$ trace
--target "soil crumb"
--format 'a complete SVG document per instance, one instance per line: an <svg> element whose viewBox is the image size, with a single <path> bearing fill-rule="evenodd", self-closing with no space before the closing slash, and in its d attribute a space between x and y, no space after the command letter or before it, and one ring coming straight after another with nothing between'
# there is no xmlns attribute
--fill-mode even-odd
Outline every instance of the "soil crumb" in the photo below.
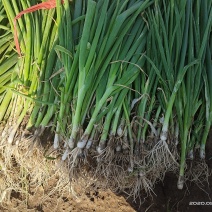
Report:
<svg viewBox="0 0 212 212"><path fill-rule="evenodd" d="M68 176L66 172L58 172L52 169L54 161L46 163L46 159L43 157L43 153L36 150L32 155L37 155L35 160L33 159L20 157L20 152L17 152L17 148L9 148L10 153L2 148L2 152L7 152L8 158L4 158L2 153L0 153L0 203L0 212L79 212L134 212L198 212L212 212L212 177L211 174L206 182L203 175L198 177L199 172L195 173L197 177L196 181L187 181L182 191L177 189L177 173L166 173L164 180L159 182L155 186L153 196L147 196L144 192L140 194L139 198L136 202L132 199L128 197L127 193L115 193L110 190L101 187L101 183L91 179L84 180L80 179L71 184L68 180ZM206 149L206 155L207 157L205 161L199 161L193 162L198 165L200 172L202 167L207 164L209 174L212 173L212 133L210 133ZM11 158L11 163L5 163L10 160ZM190 205L194 203L199 205Z"/></svg>
<svg viewBox="0 0 212 212"><path fill-rule="evenodd" d="M80 212L80 211L87 212L93 212L91 211L100 212L105 212L107 211L112 212L116 211L121 212L131 212L136 211L131 207L129 203L127 203L124 197L115 195L114 193L109 190L104 191L92 192L86 193L88 195L76 196L69 194L58 195L56 194L51 195L45 198L45 200L42 199L43 193L46 191L41 187L36 189L38 190L27 198L29 199L22 200L19 194L12 192L11 196L10 201L4 204L0 207L0 211L5 212L64 212L73 212L71 211Z"/></svg>

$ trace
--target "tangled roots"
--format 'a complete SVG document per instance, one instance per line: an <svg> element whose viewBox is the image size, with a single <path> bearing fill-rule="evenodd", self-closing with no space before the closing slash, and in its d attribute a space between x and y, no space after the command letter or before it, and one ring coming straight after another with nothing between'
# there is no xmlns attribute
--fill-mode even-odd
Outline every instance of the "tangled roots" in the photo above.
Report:
<svg viewBox="0 0 212 212"><path fill-rule="evenodd" d="M28 199L33 193L38 192L44 187L48 185L48 192L44 193L40 195L40 202L42 203L48 197L56 192L62 192L62 190L68 190L69 180L68 174L68 170L66 170L60 166L60 161L56 159L58 157L52 152L51 157L44 154L45 153L44 149L40 148L32 148L32 137L29 139L23 138L20 141L14 145L10 145L6 144L0 147L0 165L1 169L0 176L0 203L6 202L10 199L11 193L14 192L19 193L23 199ZM49 183L53 185L51 187Z"/></svg>

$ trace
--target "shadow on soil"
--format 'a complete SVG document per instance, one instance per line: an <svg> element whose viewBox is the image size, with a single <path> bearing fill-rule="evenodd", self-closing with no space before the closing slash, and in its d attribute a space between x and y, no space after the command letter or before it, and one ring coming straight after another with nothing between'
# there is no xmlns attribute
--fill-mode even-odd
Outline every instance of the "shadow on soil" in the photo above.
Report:
<svg viewBox="0 0 212 212"><path fill-rule="evenodd" d="M140 212L148 211L149 212L212 212L212 176L210 175L208 179L208 183L203 183L202 185L198 185L192 182L187 182L185 185L183 190L177 190L177 176L172 173L167 173L165 177L163 182L160 182L156 184L154 191L156 195L146 198L142 205L139 208L139 204L134 202L131 198L126 201L137 211ZM209 169L209 173L212 173L212 130L207 143L206 150L206 162ZM201 202L199 204L210 204L210 206L203 205L189 205L190 202L194 202L194 204L198 204L197 202ZM141 199L145 198L141 193ZM123 194L125 197L127 195Z"/></svg>

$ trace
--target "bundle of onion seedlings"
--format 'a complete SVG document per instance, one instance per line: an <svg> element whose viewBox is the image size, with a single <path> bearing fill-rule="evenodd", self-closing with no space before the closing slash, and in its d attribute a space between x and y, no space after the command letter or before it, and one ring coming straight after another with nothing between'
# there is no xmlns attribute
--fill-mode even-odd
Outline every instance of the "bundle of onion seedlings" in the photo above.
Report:
<svg viewBox="0 0 212 212"><path fill-rule="evenodd" d="M209 116L210 107L209 96L209 86L208 79L210 82L210 69L208 69L208 77L206 74L206 64L211 66L210 52L206 50L209 43L209 38L211 35L211 25L212 5L210 1L205 1L204 3L189 1L182 2L174 1L168 2L164 1L157 5L153 14L150 10L151 23L153 23L154 38L158 51L152 51L156 55L148 59L152 65L155 65L155 70L159 77L160 85L159 83L160 92L158 92L158 98L161 103L162 109L164 112L164 119L160 137L161 143L166 141L171 145L177 145L180 140L180 147L181 151L180 158L180 170L178 184L179 189L183 189L184 177L184 172L186 164L186 155L188 154L190 158L194 158L193 147L201 141L201 137L204 133L204 138L201 145L200 157L203 158L204 147L211 124ZM206 51L209 55L206 59Z"/></svg>
<svg viewBox="0 0 212 212"><path fill-rule="evenodd" d="M195 149L200 149L200 158L205 159L205 146L212 119L211 102L212 96L212 63L211 59L212 49L211 37L212 3L208 0L203 3L199 1L137 0L89 0L65 1L56 0L56 9L38 11L22 16L17 22L17 28L22 55L17 62L17 55L0 41L1 50L0 55L11 55L7 60L0 60L5 68L0 70L0 120L8 120L2 134L3 140L12 143L19 126L28 114L26 129L36 129L32 140L49 128L54 135L52 145L61 155L62 160L67 160L71 171L82 165L81 161L88 162L87 158L92 158L92 164L96 164L96 172L98 176L103 176L108 179L108 183L117 189L132 188L131 195L138 196L141 189L150 192L157 179L162 179L166 171L180 169L179 173L178 188L182 189L185 179L186 157L193 159L195 155ZM15 15L33 5L35 1L21 0L18 4L14 1L1 0L7 15L12 31ZM11 40L11 32L0 34L5 39Z"/></svg>
<svg viewBox="0 0 212 212"><path fill-rule="evenodd" d="M14 45L13 39L13 35L9 25L9 21L6 15L6 13L2 3L2 1L0 1L0 51L0 106L1 104L0 111L0 121L2 121L8 106L8 104L11 98L11 93L7 87L11 81L11 77L14 67L18 60L17 54L13 51Z"/></svg>
<svg viewBox="0 0 212 212"><path fill-rule="evenodd" d="M42 83L44 76L47 72L47 70L52 68L52 66L47 66L47 62L54 58L50 57L50 53L57 39L57 26L55 26L54 17L55 10L50 10L48 11L36 12L32 14L27 14L22 18L18 20L17 28L22 55L20 56L19 60L14 69L11 79L11 84L5 88L7 88L9 97L5 103L1 105L5 110L1 115L7 122L2 133L2 142L6 140L10 143L12 143L20 125L26 116L30 114L36 102L42 101L41 96L44 94L41 94L42 90L40 84ZM18 3L14 1L9 1L1 0L8 17L12 31L14 31L14 21L18 13L36 3L35 2L25 1L21 1Z"/></svg>

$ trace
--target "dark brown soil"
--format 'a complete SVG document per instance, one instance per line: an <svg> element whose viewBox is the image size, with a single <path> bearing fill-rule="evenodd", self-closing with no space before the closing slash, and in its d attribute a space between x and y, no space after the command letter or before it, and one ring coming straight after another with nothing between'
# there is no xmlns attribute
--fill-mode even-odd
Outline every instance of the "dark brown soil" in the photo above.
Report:
<svg viewBox="0 0 212 212"><path fill-rule="evenodd" d="M136 211L144 211L148 208L148 212L171 212L169 211L178 212L207 212L212 211L212 185L208 186L206 185L201 188L199 188L196 184L192 183L187 183L183 190L177 190L176 186L177 184L177 178L174 174L168 173L165 178L163 183L158 183L155 187L154 191L157 196L154 196L150 198L148 197L144 203L140 206L140 209L138 204L133 203L132 201L128 201L131 205ZM211 206L206 206L202 205L194 206L189 205L190 202L210 202ZM210 177L209 179L212 184L212 178Z"/></svg>
<svg viewBox="0 0 212 212"><path fill-rule="evenodd" d="M209 176L208 182L211 184L209 186L205 181L202 185L191 182L187 182L183 190L177 190L177 175L171 173L167 173L163 182L158 182L154 189L155 196L153 193L151 197L147 197L141 192L140 199L136 202L131 199L127 199L127 195L123 193L121 194L115 194L109 190L105 190L95 187L87 189L86 192L77 191L77 186L75 186L74 191L61 193L57 192L45 196L45 201L42 197L55 186L54 178L49 182L34 189L32 188L26 198L24 195L14 191L12 191L9 201L1 205L0 206L0 211L11 212L51 212L55 211L60 212L84 211L109 212L117 211L124 212L138 211L139 212L171 212L169 211L178 212L206 212L212 211L212 176ZM210 173L212 170L212 134L211 132L207 145L207 155L206 162L209 168ZM200 204L210 202L211 206L202 205L189 205L190 202L201 202ZM82 184L78 186L82 188ZM142 204L139 204L141 200Z"/></svg>
<svg viewBox="0 0 212 212"><path fill-rule="evenodd" d="M177 190L177 176L172 173L167 173L163 182L159 182L155 187L154 191L157 196L148 197L144 203L143 203L139 209L139 204L134 203L132 200L127 200L136 211L144 211L148 209L148 212L171 212L169 211L176 212L212 212L212 175L209 176L208 183L204 182L203 185L199 184L199 185L193 182L187 182L183 190ZM212 173L212 132L211 132L208 140L206 150L207 150L206 155L206 162L209 168L209 172ZM202 202L199 204L204 204L205 202L209 202L210 206L202 205L189 205L190 202Z"/></svg>

